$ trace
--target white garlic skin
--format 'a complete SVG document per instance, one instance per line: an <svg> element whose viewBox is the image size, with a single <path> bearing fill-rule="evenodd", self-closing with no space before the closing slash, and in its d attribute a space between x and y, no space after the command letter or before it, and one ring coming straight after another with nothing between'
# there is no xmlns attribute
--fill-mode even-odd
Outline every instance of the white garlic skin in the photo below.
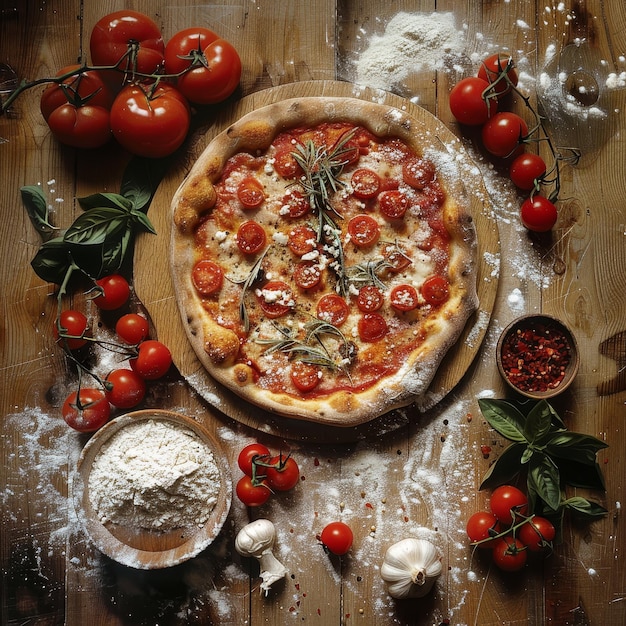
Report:
<svg viewBox="0 0 626 626"><path fill-rule="evenodd" d="M430 541L413 538L406 538L394 544L387 549L380 572L382 579L386 582L389 595L397 599L423 597L430 591L442 570L441 558L437 549Z"/></svg>

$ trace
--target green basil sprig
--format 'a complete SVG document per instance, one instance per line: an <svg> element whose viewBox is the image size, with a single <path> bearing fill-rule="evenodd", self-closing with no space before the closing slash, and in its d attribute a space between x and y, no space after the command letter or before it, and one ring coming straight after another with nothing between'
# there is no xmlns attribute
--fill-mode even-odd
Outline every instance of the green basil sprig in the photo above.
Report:
<svg viewBox="0 0 626 626"><path fill-rule="evenodd" d="M530 512L552 517L562 517L566 509L577 516L593 519L604 516L607 512L605 508L582 497L567 498L564 493L566 486L605 491L605 484L597 459L597 452L609 445L593 436L569 431L552 406L544 400L534 403L526 415L510 401L494 399L480 399L478 403L484 419L501 435L512 442L491 466L485 476L480 488L491 488L510 482L521 473L525 471Z"/></svg>

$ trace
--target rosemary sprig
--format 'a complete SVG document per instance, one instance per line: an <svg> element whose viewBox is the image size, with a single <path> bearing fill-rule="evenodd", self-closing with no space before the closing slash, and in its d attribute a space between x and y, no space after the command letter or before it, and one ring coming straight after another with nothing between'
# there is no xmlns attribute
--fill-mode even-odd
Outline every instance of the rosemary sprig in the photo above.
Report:
<svg viewBox="0 0 626 626"><path fill-rule="evenodd" d="M386 285L377 274L382 270L392 265L383 258L373 260L369 260L363 263L346 268L346 275L348 282L358 287L369 284L372 284L381 289L386 289Z"/></svg>

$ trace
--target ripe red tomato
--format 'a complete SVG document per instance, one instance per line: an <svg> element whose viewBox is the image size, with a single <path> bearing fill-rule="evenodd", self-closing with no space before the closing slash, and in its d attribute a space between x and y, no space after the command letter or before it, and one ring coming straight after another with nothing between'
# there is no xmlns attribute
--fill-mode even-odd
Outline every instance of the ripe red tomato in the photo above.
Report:
<svg viewBox="0 0 626 626"><path fill-rule="evenodd" d="M89 341L84 338L88 327L88 321L86 317L82 312L75 310L65 310L61 312L53 331L56 340L61 342L63 346L70 350L76 350L84 346Z"/></svg>
<svg viewBox="0 0 626 626"><path fill-rule="evenodd" d="M544 197L539 195L535 195L530 198L526 199L522 204L520 212L521 221L526 228L535 232L546 232L552 229L556 222L558 215L556 207L551 201Z"/></svg>
<svg viewBox="0 0 626 626"><path fill-rule="evenodd" d="M434 180L436 173L434 164L428 160L421 157L414 157L404 161L402 168L403 180L412 187L419 190L423 190L426 186Z"/></svg>
<svg viewBox="0 0 626 626"><path fill-rule="evenodd" d="M252 507L258 507L265 503L269 498L271 494L271 491L265 483L253 484L252 480L249 475L244 475L238 482L236 486L236 494L240 501L247 506Z"/></svg>
<svg viewBox="0 0 626 626"><path fill-rule="evenodd" d="M320 284L322 277L322 268L319 264L312 261L300 261L295 267L293 271L293 280L300 289L307 290L315 288Z"/></svg>
<svg viewBox="0 0 626 626"><path fill-rule="evenodd" d="M116 66L126 54L124 61L118 66L121 70L131 73L152 74L163 63L165 46L158 26L152 19L145 15L132 10L124 9L104 16L95 24L90 37L90 51L92 63L99 66ZM130 53L131 48L136 48L136 53Z"/></svg>
<svg viewBox="0 0 626 626"><path fill-rule="evenodd" d="M165 51L165 67L168 74L186 72L177 78L177 85L181 92L192 102L199 104L209 104L221 102L232 94L238 85L241 77L242 67L239 55L232 45L207 28L193 27L178 32L168 41Z"/></svg>
<svg viewBox="0 0 626 626"><path fill-rule="evenodd" d="M371 313L364 313L358 321L357 326L359 337L361 341L369 343L378 341L384 337L388 331L388 326L384 317L376 312Z"/></svg>
<svg viewBox="0 0 626 626"><path fill-rule="evenodd" d="M490 501L490 509L500 522L506 526L510 526L514 521L512 513L519 513L523 515L526 514L528 501L526 495L516 487L508 485L503 485L496 488L492 493Z"/></svg>
<svg viewBox="0 0 626 626"><path fill-rule="evenodd" d="M529 191L533 189L538 189L539 184L545 175L547 167L543 158L536 154L530 153L525 153L515 158L510 167L509 174L511 179L516 186L523 190Z"/></svg>
<svg viewBox="0 0 626 626"><path fill-rule="evenodd" d="M487 91L489 88L489 83L485 80L475 77L469 77L461 80L453 87L450 93L449 100L450 109L455 118L462 124L473 126L484 124L486 121L496 114L498 108L497 99L487 97Z"/></svg>
<svg viewBox="0 0 626 626"><path fill-rule="evenodd" d="M223 284L224 274L221 266L213 261L206 259L202 259L195 264L192 271L192 281L198 293L204 296L208 296L213 294L220 290Z"/></svg>
<svg viewBox="0 0 626 626"><path fill-rule="evenodd" d="M136 345L145 340L149 334L149 324L146 318L135 313L129 313L120 317L116 323L116 333L121 340L132 345Z"/></svg>
<svg viewBox="0 0 626 626"><path fill-rule="evenodd" d="M491 548L493 544L493 540L489 541L493 534L499 532L499 524L495 514L484 511L480 511L473 514L469 519L466 526L466 530L468 537L472 543L476 543L479 548Z"/></svg>
<svg viewBox="0 0 626 626"><path fill-rule="evenodd" d="M354 537L351 528L343 522L337 521L332 522L325 526L320 536L320 540L326 549L332 553L339 556L344 555L349 551L352 546Z"/></svg>
<svg viewBox="0 0 626 626"><path fill-rule="evenodd" d="M519 571L525 564L527 560L527 552L526 547L520 540L509 536L497 539L494 543L492 551L492 558L497 567L503 571L510 572Z"/></svg>
<svg viewBox="0 0 626 626"><path fill-rule="evenodd" d="M165 82L151 85L130 84L122 89L112 104L110 122L113 135L120 144L132 154L145 157L160 158L171 154L181 146L187 135L191 119L189 106L183 95L174 87Z"/></svg>
<svg viewBox="0 0 626 626"><path fill-rule="evenodd" d="M447 278L441 275L434 275L427 278L422 285L420 289L422 295L428 304L435 306L442 304L447 301L449 294L449 283Z"/></svg>
<svg viewBox="0 0 626 626"><path fill-rule="evenodd" d="M322 378L321 368L316 365L300 361L296 361L291 365L290 378L295 387L299 390L305 392L310 391L316 387L320 382Z"/></svg>
<svg viewBox="0 0 626 626"><path fill-rule="evenodd" d="M172 363L172 358L170 350L162 343L156 340L145 340L138 347L138 356L129 360L129 364L133 370L146 380L155 380L164 376L168 371Z"/></svg>
<svg viewBox="0 0 626 626"><path fill-rule="evenodd" d="M111 139L110 114L108 110L103 107L89 105L77 106L68 102L53 110L48 117L47 123L54 137L62 144L81 149L94 149L103 146Z"/></svg>
<svg viewBox="0 0 626 626"><path fill-rule="evenodd" d="M381 213L387 218L392 220L403 218L410 205L409 197L401 191L397 190L389 190L381 193L379 197L379 204Z"/></svg>
<svg viewBox="0 0 626 626"><path fill-rule="evenodd" d="M523 142L528 134L528 127L523 118L516 114L511 112L506 111L497 113L486 122L482 128L481 134L482 142L486 150L495 156L505 158L513 155L518 149L523 147Z"/></svg>
<svg viewBox="0 0 626 626"><path fill-rule="evenodd" d="M266 472L266 480L271 489L278 491L287 491L293 488L298 482L300 474L297 462L290 456L283 456L283 454L270 458L269 465L275 466L265 468Z"/></svg>
<svg viewBox="0 0 626 626"><path fill-rule="evenodd" d="M390 293L390 303L393 308L398 311L405 312L411 311L415 309L419 306L419 299L417 290L412 285L406 284L402 284L394 287Z"/></svg>
<svg viewBox="0 0 626 626"><path fill-rule="evenodd" d="M110 405L103 391L99 389L87 388L82 388L77 392L72 392L65 401L62 408L62 414L63 418L68 425L79 432L94 432L104 425L109 420L110 414Z"/></svg>
<svg viewBox="0 0 626 626"><path fill-rule="evenodd" d="M518 82L518 76L510 55L500 53L496 53L486 58L481 64L478 71L478 77L490 83L494 83L502 76L506 73L508 81L503 76L493 88L499 99L510 92L513 86L517 86Z"/></svg>
<svg viewBox="0 0 626 626"><path fill-rule="evenodd" d="M131 408L136 406L143 400L146 390L146 384L144 380L141 376L131 369L122 369L114 370L108 374L105 381L107 385L106 396L109 402L114 406L118 408Z"/></svg>
<svg viewBox="0 0 626 626"><path fill-rule="evenodd" d="M240 225L237 232L236 239L237 244L240 250L245 254L253 255L258 253L265 247L267 240L266 234L262 225L253 220L248 220Z"/></svg>
<svg viewBox="0 0 626 626"><path fill-rule="evenodd" d="M377 287L373 285L365 285L360 288L357 298L357 306L361 312L373 312L378 310L384 305L384 296L381 290Z"/></svg>
<svg viewBox="0 0 626 626"><path fill-rule="evenodd" d="M271 319L276 319L286 314L291 311L295 303L291 289L287 283L277 280L271 280L264 285L257 297L257 301L265 316Z"/></svg>
<svg viewBox="0 0 626 626"><path fill-rule="evenodd" d="M351 177L351 184L354 196L360 199L370 199L376 197L381 187L381 180L379 175L373 170L365 168L361 168L354 171Z"/></svg>
<svg viewBox="0 0 626 626"><path fill-rule="evenodd" d="M238 465L242 472L248 476L252 477L253 473L253 462L256 460L260 460L266 463L271 457L269 449L263 444L257 442L255 443L249 444L241 450L238 456ZM265 468L260 467L261 472L260 473L264 475Z"/></svg>
<svg viewBox="0 0 626 626"><path fill-rule="evenodd" d="M253 176L248 176L240 182L237 188L237 196L244 209L252 209L257 208L265 201L265 193L261 182Z"/></svg>
<svg viewBox="0 0 626 626"><path fill-rule="evenodd" d="M349 220L347 228L351 243L358 247L367 247L372 245L377 242L380 236L380 227L376 220L369 214L357 214Z"/></svg>
<svg viewBox="0 0 626 626"><path fill-rule="evenodd" d="M319 299L316 308L316 314L317 318L334 326L339 327L347 320L350 313L350 308L345 299L338 295L330 293L323 296Z"/></svg>
<svg viewBox="0 0 626 626"><path fill-rule="evenodd" d="M520 527L518 531L518 537L523 544L527 546L530 551L537 552L541 551L550 546L556 534L555 526L547 519L539 516L535 516Z"/></svg>
<svg viewBox="0 0 626 626"><path fill-rule="evenodd" d="M101 310L115 310L123 306L128 300L130 296L130 288L127 280L122 276L118 274L113 274L97 280L96 283L99 288L99 295L94 298L94 302Z"/></svg>

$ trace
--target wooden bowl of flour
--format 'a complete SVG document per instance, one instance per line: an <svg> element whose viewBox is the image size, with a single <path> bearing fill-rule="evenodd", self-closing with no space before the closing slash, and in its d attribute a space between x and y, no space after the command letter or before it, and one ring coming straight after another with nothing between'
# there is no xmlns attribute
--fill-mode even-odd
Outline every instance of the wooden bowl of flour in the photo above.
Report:
<svg viewBox="0 0 626 626"><path fill-rule="evenodd" d="M72 486L74 503L79 517L84 523L87 532L99 550L121 564L140 569L156 569L174 566L196 556L217 537L228 514L232 498L232 485L229 467L217 441L198 423L189 417L164 410L149 409L133 412L116 418L99 430L87 443L80 456Z"/></svg>

